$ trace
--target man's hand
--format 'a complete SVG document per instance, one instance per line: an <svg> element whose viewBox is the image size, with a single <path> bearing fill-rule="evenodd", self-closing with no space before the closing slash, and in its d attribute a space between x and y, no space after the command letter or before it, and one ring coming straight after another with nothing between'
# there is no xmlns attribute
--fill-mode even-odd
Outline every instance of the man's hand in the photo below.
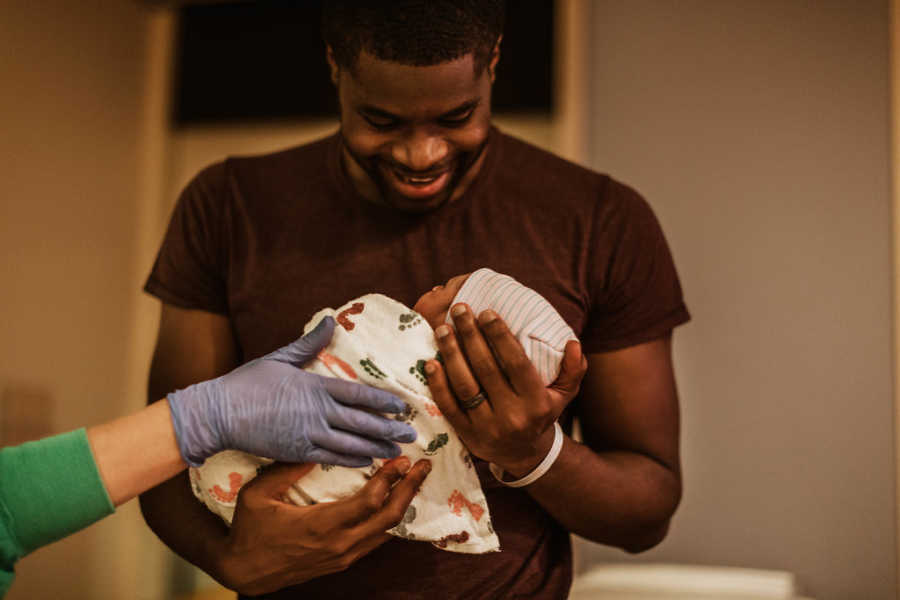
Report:
<svg viewBox="0 0 900 600"><path fill-rule="evenodd" d="M399 398L385 391L355 383L302 371L298 368L313 358L331 339L335 325L333 318L326 317L307 335L284 347L215 379L196 384L169 394L173 424L180 451L188 464L199 466L208 457L222 450L233 449L288 462L314 462L356 467L370 465L371 457L390 458L400 455L400 448L392 442L410 442L415 440L416 432L412 427L370 412L401 412L405 405Z"/></svg>
<svg viewBox="0 0 900 600"><path fill-rule="evenodd" d="M429 387L436 403L474 455L496 464L516 478L524 476L540 463L550 448L553 438L552 424L576 395L588 364L577 342L572 341L566 347L561 372L551 387L544 387L537 371L502 319L491 310L480 314L477 324L467 305L458 303L451 311L457 333L444 324L436 330L437 343L444 364L431 360L426 366ZM481 391L488 397L486 401L469 410L463 410L457 402L474 398Z"/></svg>
<svg viewBox="0 0 900 600"><path fill-rule="evenodd" d="M226 549L213 575L225 586L247 596L271 592L321 576L343 570L391 538L385 531L400 523L409 505L431 468L431 462L423 458L410 468L409 458L400 457L383 465L359 492L344 500L301 507L286 503L282 497L289 487L310 469L311 465L277 464L266 470L241 490L231 529L225 542Z"/></svg>

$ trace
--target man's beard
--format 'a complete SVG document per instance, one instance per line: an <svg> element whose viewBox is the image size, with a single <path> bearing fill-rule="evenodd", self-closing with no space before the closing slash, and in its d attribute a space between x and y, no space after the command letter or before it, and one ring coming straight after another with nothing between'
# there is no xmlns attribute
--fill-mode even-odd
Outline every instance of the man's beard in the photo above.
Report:
<svg viewBox="0 0 900 600"><path fill-rule="evenodd" d="M408 212L427 212L443 205L450 199L462 180L482 155L488 143L487 137L474 152L460 152L452 160L451 174L449 180L442 190L432 197L424 200L414 200L400 193L391 185L387 182L380 166L383 165L390 169L390 163L376 155L370 158L364 158L355 153L342 136L342 145L347 153L360 169L367 175L377 188L380 197L376 202Z"/></svg>

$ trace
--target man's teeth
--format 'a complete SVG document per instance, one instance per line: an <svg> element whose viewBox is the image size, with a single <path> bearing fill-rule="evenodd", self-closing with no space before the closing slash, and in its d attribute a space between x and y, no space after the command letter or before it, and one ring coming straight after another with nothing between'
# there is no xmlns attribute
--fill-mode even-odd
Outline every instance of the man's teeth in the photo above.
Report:
<svg viewBox="0 0 900 600"><path fill-rule="evenodd" d="M428 177L422 177L408 176L398 172L395 172L397 176L400 180L410 184L419 185L423 185L431 183L437 180L441 175L437 175Z"/></svg>

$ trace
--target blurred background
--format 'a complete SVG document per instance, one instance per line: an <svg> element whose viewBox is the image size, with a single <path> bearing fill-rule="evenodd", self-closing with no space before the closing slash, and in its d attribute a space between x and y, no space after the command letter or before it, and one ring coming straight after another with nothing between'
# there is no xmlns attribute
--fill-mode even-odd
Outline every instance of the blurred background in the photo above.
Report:
<svg viewBox="0 0 900 600"><path fill-rule="evenodd" d="M501 128L636 187L654 207L672 247L693 321L675 332L675 359L682 406L685 497L666 541L638 557L577 540L578 572L610 562L739 566L790 572L809 597L887 599L897 595L894 305L895 272L891 156L891 7L888 0L538 0L513 2L498 78L497 121ZM304 3L190 3L44 0L0 3L0 443L6 445L112 418L142 407L160 306L141 292L179 190L200 168L227 155L257 153L303 143L336 130L319 39L278 27L273 15ZM23 560L9 598L142 599L219 597L213 582L172 555L145 526L134 501L103 522ZM251 51L279 56L255 75ZM237 46L244 61L227 54Z"/></svg>

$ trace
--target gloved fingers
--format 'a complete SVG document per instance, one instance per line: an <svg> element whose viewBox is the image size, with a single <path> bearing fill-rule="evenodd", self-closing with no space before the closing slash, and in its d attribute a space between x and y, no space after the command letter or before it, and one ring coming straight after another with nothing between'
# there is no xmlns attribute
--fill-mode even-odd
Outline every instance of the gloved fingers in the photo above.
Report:
<svg viewBox="0 0 900 600"><path fill-rule="evenodd" d="M370 466L372 464L372 460L370 456L355 456L334 452L328 449L320 447L317 447L305 454L304 459L315 463L336 465L354 468Z"/></svg>
<svg viewBox="0 0 900 600"><path fill-rule="evenodd" d="M344 405L366 407L379 412L394 413L402 413L406 408L406 404L399 398L389 392L365 385L330 377L322 377L323 385L333 399Z"/></svg>
<svg viewBox="0 0 900 600"><path fill-rule="evenodd" d="M265 358L289 364L299 368L313 358L331 341L336 323L332 317L326 316L306 335L283 347L269 354Z"/></svg>
<svg viewBox="0 0 900 600"><path fill-rule="evenodd" d="M412 443L417 437L417 432L410 425L396 421L359 409L336 404L328 417L329 425L342 430L376 440L384 440L405 443Z"/></svg>
<svg viewBox="0 0 900 600"><path fill-rule="evenodd" d="M337 429L331 429L326 431L318 432L312 437L315 444L320 448L339 454L365 457L392 458L399 456L401 451L398 445L390 442L370 439Z"/></svg>

